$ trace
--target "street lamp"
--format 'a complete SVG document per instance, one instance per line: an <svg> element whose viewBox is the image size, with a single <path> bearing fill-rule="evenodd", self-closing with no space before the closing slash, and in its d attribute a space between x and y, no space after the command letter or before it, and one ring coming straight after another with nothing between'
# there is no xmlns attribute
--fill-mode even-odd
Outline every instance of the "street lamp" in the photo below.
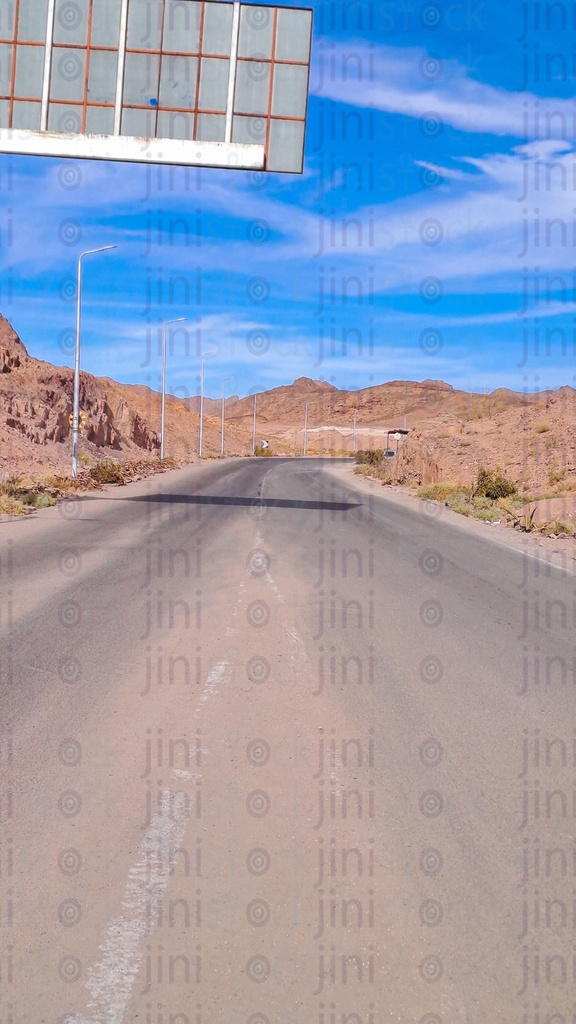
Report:
<svg viewBox="0 0 576 1024"><path fill-rule="evenodd" d="M353 451L356 452L356 432L357 416L357 412L358 411L354 410L353 429Z"/></svg>
<svg viewBox="0 0 576 1024"><path fill-rule="evenodd" d="M161 410L161 435L160 460L164 461L165 433L165 407L166 385L166 365L167 343L167 326L173 323L184 322L188 318L177 318L165 322L163 329L162 367L162 387Z"/></svg>
<svg viewBox="0 0 576 1024"><path fill-rule="evenodd" d="M228 380L235 379L234 374L225 378L222 383L222 396L221 419L221 457L225 456L224 455L224 421L225 411L224 402L225 388L225 384Z"/></svg>
<svg viewBox="0 0 576 1024"><path fill-rule="evenodd" d="M199 458L202 458L203 438L203 404L204 382L204 360L209 356L217 354L216 350L212 350L203 355L201 359L201 385L200 408L199 440Z"/></svg>
<svg viewBox="0 0 576 1024"><path fill-rule="evenodd" d="M86 256L114 249L117 249L117 245L110 245L82 252L78 257L77 272L76 323L75 353L72 430L72 477L77 479L78 467L79 425L80 370L81 321L82 260Z"/></svg>

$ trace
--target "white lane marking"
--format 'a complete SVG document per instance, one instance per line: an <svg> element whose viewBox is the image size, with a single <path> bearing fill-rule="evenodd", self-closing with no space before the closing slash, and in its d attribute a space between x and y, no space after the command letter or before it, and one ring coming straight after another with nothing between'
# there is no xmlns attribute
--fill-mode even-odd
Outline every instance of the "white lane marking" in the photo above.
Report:
<svg viewBox="0 0 576 1024"><path fill-rule="evenodd" d="M211 689L214 687L230 681L232 674L232 663L227 661L222 661L212 668L207 677L204 690L200 698L201 703L205 702L209 697L211 693Z"/></svg>
<svg viewBox="0 0 576 1024"><path fill-rule="evenodd" d="M238 616L239 610L243 603L246 590L246 584L244 580L242 580L239 585L238 596L235 606L232 611L232 618L231 623L227 626L225 631L227 636L233 636L236 630L238 622Z"/></svg>
<svg viewBox="0 0 576 1024"><path fill-rule="evenodd" d="M293 624L284 623L284 632L293 647L295 647L302 657L305 663L308 663L308 657L305 645ZM277 585L270 571L267 571L264 578L275 594L278 602L286 607L286 600ZM255 544L258 549L263 549L264 542L259 529L256 530ZM293 654L294 663L297 657Z"/></svg>
<svg viewBox="0 0 576 1024"><path fill-rule="evenodd" d="M286 604L285 599L277 586L269 570L265 575L265 579L267 583L273 590L280 604Z"/></svg>
<svg viewBox="0 0 576 1024"><path fill-rule="evenodd" d="M163 790L161 809L152 821L140 847L140 858L130 871L122 906L122 915L108 924L106 941L99 948L103 954L102 960L88 970L87 988L93 998L87 1008L95 1013L89 1018L74 1014L65 1018L65 1024L123 1024L131 998L133 986L143 958L142 946L145 938L150 935L157 922L159 906L170 881L170 853L181 844L191 811L191 799L182 791ZM214 691L214 687L230 682L233 672L233 663L223 660L212 667L208 674L196 713ZM232 613L232 624L225 630L229 636L234 633L238 624L238 613L244 599L246 588L245 581L241 581L236 605ZM172 775L190 784L195 784L199 776L181 769L172 769Z"/></svg>
<svg viewBox="0 0 576 1024"><path fill-rule="evenodd" d="M136 864L130 869L120 916L108 923L106 941L99 948L103 955L100 961L88 969L86 985L92 998L87 1008L94 1013L88 1018L74 1014L65 1018L65 1024L124 1024L135 980L141 966L144 940L150 935L157 922L159 906L170 881L170 860L173 850L181 845L191 811L191 800L184 791L162 790L161 809L153 819L139 848L140 856ZM207 677L199 706L210 697L214 687L228 682L232 675L232 662L222 661L212 668ZM172 769L172 775L190 784L195 784L199 776L181 769Z"/></svg>
<svg viewBox="0 0 576 1024"><path fill-rule="evenodd" d="M108 923L106 940L99 948L103 955L99 963L88 969L87 987L92 997L87 1009L95 1013L87 1019L76 1014L66 1018L66 1024L123 1024L131 998L133 986L143 958L143 943L157 922L157 911L170 880L170 853L181 844L191 810L190 802L185 793L163 790L161 808L152 821L139 849L140 857L130 871L122 905L122 915Z"/></svg>
<svg viewBox="0 0 576 1024"><path fill-rule="evenodd" d="M195 784L196 781L201 778L201 775L192 773L188 771L181 769L172 769L172 776L185 780L191 784Z"/></svg>

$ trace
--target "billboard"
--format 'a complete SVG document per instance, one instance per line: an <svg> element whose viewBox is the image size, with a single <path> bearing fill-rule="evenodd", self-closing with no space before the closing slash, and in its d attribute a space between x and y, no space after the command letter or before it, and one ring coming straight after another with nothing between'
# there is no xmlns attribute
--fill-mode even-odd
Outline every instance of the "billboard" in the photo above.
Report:
<svg viewBox="0 0 576 1024"><path fill-rule="evenodd" d="M302 171L309 78L312 23L311 9L244 4L214 0L0 0L0 152L82 158L257 169L295 173Z"/></svg>

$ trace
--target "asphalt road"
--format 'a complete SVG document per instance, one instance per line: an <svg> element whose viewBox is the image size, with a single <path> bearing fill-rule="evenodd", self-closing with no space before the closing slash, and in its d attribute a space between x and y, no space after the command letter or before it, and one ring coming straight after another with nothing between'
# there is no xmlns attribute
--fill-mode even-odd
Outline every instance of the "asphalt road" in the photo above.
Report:
<svg viewBox="0 0 576 1024"><path fill-rule="evenodd" d="M0 767L0 1023L93 1024L485 1024L490 1021L530 1024L572 1021L576 975L576 789L575 668L576 577L451 525L437 506L404 507L346 483L320 460L235 460L168 474L0 526Z"/></svg>

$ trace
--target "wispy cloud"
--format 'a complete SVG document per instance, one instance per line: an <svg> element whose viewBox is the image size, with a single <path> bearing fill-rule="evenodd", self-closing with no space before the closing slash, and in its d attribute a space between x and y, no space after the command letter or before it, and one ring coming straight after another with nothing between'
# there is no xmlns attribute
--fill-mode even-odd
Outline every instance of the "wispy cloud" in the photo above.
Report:
<svg viewBox="0 0 576 1024"><path fill-rule="evenodd" d="M201 265L203 275L225 274L245 295L249 280L262 276L275 301L308 303L318 298L321 265L327 263L335 265L337 280L361 273L367 281L367 267L373 263L372 285L375 295L417 295L426 277L439 277L445 293L521 292L524 266L538 266L542 274L563 273L570 264L575 230L572 188L575 154L565 142L550 142L517 147L512 152L462 158L454 169L436 168L445 178L440 187L378 205L360 207L338 218L299 210L275 197L258 203L255 196L246 193L246 183L228 190L219 182L195 197L192 210L183 205L183 196L171 192L166 207L151 208L138 216L130 213L130 202L122 188L119 197L109 190L105 220L98 209L90 207L76 217L61 192L30 188L30 182L22 176L10 201L19 208L9 233L5 220L0 250L0 267L23 279L50 273L58 280L75 274L77 256L84 246L120 241L120 249L91 264L90 275L127 282L131 302L140 290L143 316L148 272L169 280L189 276L193 288L194 266ZM216 238L214 220L217 206L235 207L236 217L220 220ZM198 246L194 234L197 222L202 235ZM74 222L79 224L80 236L74 241ZM47 206L40 205L47 194L52 197ZM258 232L263 230L266 241L261 245Z"/></svg>
<svg viewBox="0 0 576 1024"><path fill-rule="evenodd" d="M317 63L317 81L313 82L313 90L317 95L350 105L364 108L368 107L421 120L424 133L429 130L426 126L435 121L437 131L444 124L469 133L486 133L528 140L541 138L574 139L574 110L572 101L558 98L543 98L527 91L513 92L474 80L464 65L454 60L444 61L420 48L372 47L362 40L333 44L329 53L322 54Z"/></svg>
<svg viewBox="0 0 576 1024"><path fill-rule="evenodd" d="M461 171L437 189L356 211L350 218L319 220L307 234L306 246L309 251L321 244L325 260L343 259L351 268L379 257L376 273L376 288L379 293L417 294L423 280L429 276L441 280L443 289L455 292L522 291L524 268L538 266L541 275L567 271L573 262L571 254L576 232L572 187L576 154L567 143L552 142L516 147L512 152L460 158Z"/></svg>
<svg viewBox="0 0 576 1024"><path fill-rule="evenodd" d="M449 327L478 326L492 326L504 324L517 323L521 317L531 320L535 318L544 319L572 316L576 313L576 302L565 302L553 301L543 306L530 306L525 309L512 310L507 312L470 315L465 315L461 317L439 317L434 321L438 326ZM430 316L420 318L427 326L431 324Z"/></svg>

